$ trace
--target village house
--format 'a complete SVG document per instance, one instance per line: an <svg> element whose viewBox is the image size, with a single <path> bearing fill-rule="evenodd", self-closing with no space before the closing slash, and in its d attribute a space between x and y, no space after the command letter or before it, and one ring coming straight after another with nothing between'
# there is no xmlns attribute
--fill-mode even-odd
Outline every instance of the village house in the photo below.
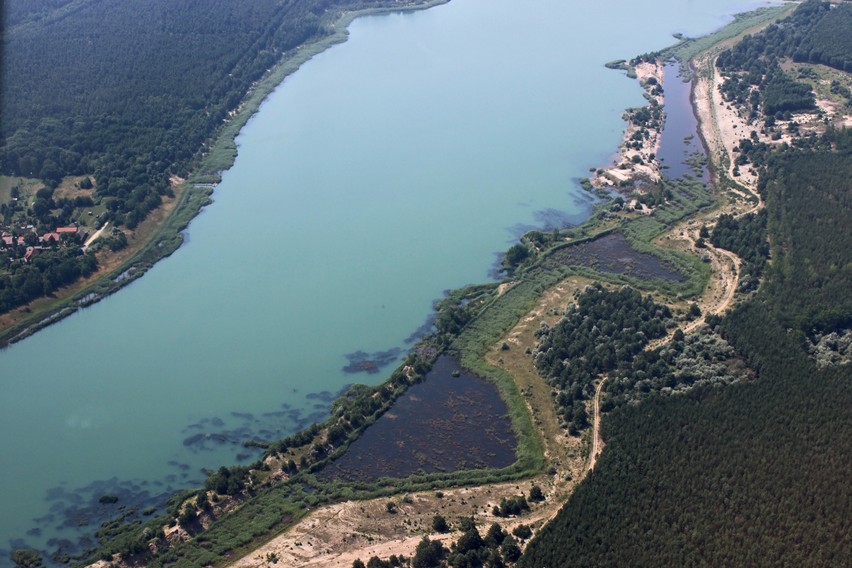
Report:
<svg viewBox="0 0 852 568"><path fill-rule="evenodd" d="M58 227L53 231L46 232L39 237L34 226L26 226L28 227L11 228L2 232L2 247L21 246L26 246L25 254L21 258L22 262L27 262L33 257L37 255L44 250L54 247L70 240L76 242L78 241L78 235L86 236L76 226ZM30 236L30 242L27 244L27 235L32 234L36 236L36 241Z"/></svg>

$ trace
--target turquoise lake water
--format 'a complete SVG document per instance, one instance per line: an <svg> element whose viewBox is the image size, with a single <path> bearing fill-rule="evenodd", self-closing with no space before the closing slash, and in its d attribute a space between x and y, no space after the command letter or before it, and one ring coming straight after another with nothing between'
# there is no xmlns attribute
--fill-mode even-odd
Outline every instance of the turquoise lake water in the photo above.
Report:
<svg viewBox="0 0 852 568"><path fill-rule="evenodd" d="M239 158L214 192L214 203L192 222L185 246L124 290L0 353L0 565L9 565L8 550L23 546L71 548L121 505L158 503L160 494L203 482L203 469L255 458L240 445L247 438L278 439L326 415L330 398L350 382L381 382L411 344L407 340L430 316L433 303L447 289L489 280L497 258L525 229L581 222L592 206L577 182L592 167L606 164L621 140L623 109L644 103L638 83L603 67L604 62L666 47L676 32L697 36L719 27L755 2L671 0L585 2L561 0L456 0L428 11L363 18L351 24L349 41L314 58L276 90L239 136ZM342 370L359 351L387 363L378 374L348 374ZM120 495L117 505L98 505L103 494Z"/></svg>

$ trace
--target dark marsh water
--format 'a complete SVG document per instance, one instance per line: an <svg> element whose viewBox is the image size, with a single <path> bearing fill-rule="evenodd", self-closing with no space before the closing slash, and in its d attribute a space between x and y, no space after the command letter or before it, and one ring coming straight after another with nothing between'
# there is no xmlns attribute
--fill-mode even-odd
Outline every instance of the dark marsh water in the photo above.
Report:
<svg viewBox="0 0 852 568"><path fill-rule="evenodd" d="M443 355L436 362L424 381L412 387L338 459L317 475L328 480L338 479L349 481L375 481L383 477L400 478L415 474L446 473L462 470L506 467L514 463L517 440L512 430L506 407L493 384L460 368L456 361ZM459 371L459 376L453 377L453 371Z"/></svg>

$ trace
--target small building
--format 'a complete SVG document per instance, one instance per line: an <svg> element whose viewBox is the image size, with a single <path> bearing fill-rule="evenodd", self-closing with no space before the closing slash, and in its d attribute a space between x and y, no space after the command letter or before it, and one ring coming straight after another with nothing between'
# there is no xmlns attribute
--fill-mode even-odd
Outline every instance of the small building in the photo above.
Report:
<svg viewBox="0 0 852 568"><path fill-rule="evenodd" d="M25 244L24 237L20 236L21 237L17 237L10 235L5 235L2 237L3 243L4 241L5 246L11 246L14 244L21 245Z"/></svg>

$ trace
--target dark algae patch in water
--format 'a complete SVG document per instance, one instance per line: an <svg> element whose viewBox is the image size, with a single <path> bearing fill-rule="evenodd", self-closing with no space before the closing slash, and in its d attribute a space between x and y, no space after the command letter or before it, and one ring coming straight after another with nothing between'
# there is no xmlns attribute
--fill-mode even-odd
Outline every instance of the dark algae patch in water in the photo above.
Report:
<svg viewBox="0 0 852 568"><path fill-rule="evenodd" d="M553 253L552 260L562 265L587 267L601 272L624 275L641 280L650 280L659 279L671 281L681 281L685 278L675 269L667 264L659 258L651 254L635 250L624 235L614 232L595 239L572 246L566 247Z"/></svg>
<svg viewBox="0 0 852 568"><path fill-rule="evenodd" d="M346 355L345 356L349 362L343 369L344 372L350 374L365 372L371 374L376 374L383 368L397 361L402 351L400 348L394 348L389 350L372 353L368 353L360 350Z"/></svg>
<svg viewBox="0 0 852 568"><path fill-rule="evenodd" d="M446 473L467 469L504 468L515 462L516 438L512 430L506 407L493 384L460 368L457 362L443 355L436 362L424 381L408 389L383 416L357 439L342 456L317 475L326 480L370 482L385 477L400 478L415 474Z"/></svg>

